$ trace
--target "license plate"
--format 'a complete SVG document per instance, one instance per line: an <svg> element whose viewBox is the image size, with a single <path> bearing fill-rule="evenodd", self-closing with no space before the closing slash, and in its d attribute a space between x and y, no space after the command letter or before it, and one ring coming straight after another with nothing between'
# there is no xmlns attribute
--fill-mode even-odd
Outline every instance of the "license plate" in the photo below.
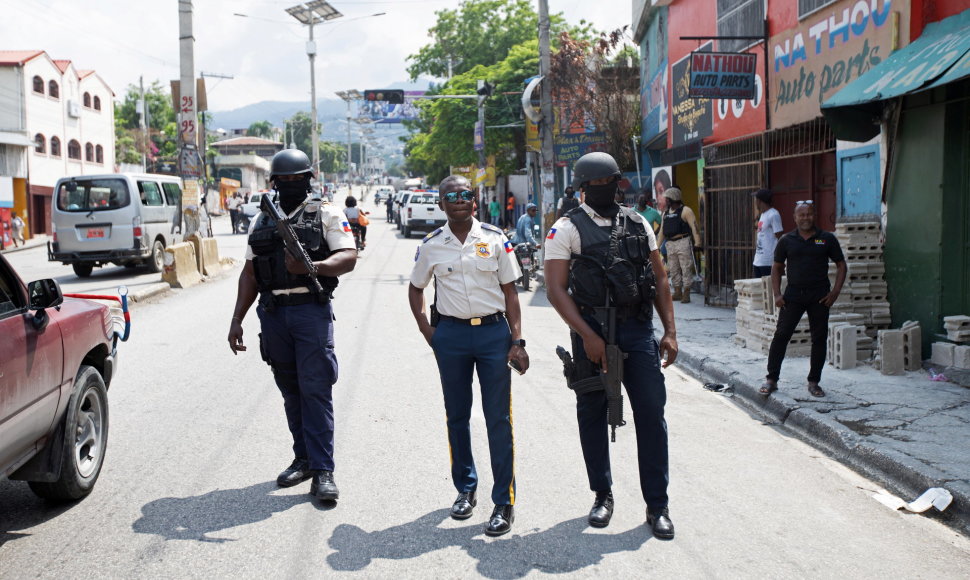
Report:
<svg viewBox="0 0 970 580"><path fill-rule="evenodd" d="M105 238L105 232L103 228L88 228L86 231L86 238L90 239L95 238Z"/></svg>
<svg viewBox="0 0 970 580"><path fill-rule="evenodd" d="M426 224L431 225L433 225L435 222L435 220L426 220Z"/></svg>
<svg viewBox="0 0 970 580"><path fill-rule="evenodd" d="M521 260L522 265L525 266L529 266L531 263L531 259L527 257L523 257Z"/></svg>

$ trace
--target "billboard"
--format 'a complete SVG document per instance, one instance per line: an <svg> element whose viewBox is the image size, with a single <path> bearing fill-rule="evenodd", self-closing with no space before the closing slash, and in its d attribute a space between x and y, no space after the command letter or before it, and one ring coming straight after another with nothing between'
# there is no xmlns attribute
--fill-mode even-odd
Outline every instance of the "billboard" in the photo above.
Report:
<svg viewBox="0 0 970 580"><path fill-rule="evenodd" d="M695 98L730 99L741 99L750 100L756 98L756 83L757 53L748 53L691 52L690 77L688 96Z"/></svg>
<svg viewBox="0 0 970 580"><path fill-rule="evenodd" d="M358 101L358 116L372 120L375 124L400 123L407 120L416 120L420 112L414 102L424 96L425 91L405 91L405 102L401 104L392 104L382 101Z"/></svg>

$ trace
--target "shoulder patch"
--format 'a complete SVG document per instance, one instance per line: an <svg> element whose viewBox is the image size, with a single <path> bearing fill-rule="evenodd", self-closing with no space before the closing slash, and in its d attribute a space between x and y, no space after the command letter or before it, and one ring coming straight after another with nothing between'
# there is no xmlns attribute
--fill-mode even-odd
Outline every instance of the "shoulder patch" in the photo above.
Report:
<svg viewBox="0 0 970 580"><path fill-rule="evenodd" d="M481 223L482 230L483 229L488 230L496 233L503 234L504 236L504 231L500 228L491 224L485 223Z"/></svg>
<svg viewBox="0 0 970 580"><path fill-rule="evenodd" d="M422 240L422 243L426 243L438 235L442 233L443 229L444 228L439 228L427 234Z"/></svg>

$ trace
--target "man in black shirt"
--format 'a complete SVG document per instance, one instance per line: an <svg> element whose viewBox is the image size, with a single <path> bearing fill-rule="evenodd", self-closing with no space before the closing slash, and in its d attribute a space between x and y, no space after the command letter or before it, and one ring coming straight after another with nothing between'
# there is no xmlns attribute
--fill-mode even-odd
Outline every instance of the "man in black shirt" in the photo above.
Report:
<svg viewBox="0 0 970 580"><path fill-rule="evenodd" d="M775 305L779 308L777 326L769 351L766 381L759 392L766 397L776 390L782 364L788 344L803 314L808 314L812 344L811 348L810 371L806 381L811 396L820 397L826 395L819 385L825 355L829 309L838 298L845 280L847 270L844 257L837 238L831 233L816 228L813 201L798 201L794 210L797 229L781 237L775 249L771 278ZM827 262L831 259L837 266L835 288L830 288ZM788 283L783 296L781 290L781 277L787 265Z"/></svg>

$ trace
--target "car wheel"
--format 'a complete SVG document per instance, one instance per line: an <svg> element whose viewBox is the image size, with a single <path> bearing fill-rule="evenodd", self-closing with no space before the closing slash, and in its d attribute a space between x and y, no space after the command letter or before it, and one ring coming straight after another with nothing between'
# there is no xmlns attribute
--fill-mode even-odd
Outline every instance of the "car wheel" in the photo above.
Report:
<svg viewBox="0 0 970 580"><path fill-rule="evenodd" d="M107 391L100 373L93 367L85 365L80 368L75 381L76 388L69 402L64 421L64 434L60 478L53 482L29 482L30 489L41 498L57 501L69 501L81 499L91 492L99 476L103 464L108 436L108 408Z"/></svg>
<svg viewBox="0 0 970 580"><path fill-rule="evenodd" d="M164 245L160 240L156 240L153 245L152 253L147 263L150 271L156 273L161 272L164 267Z"/></svg>
<svg viewBox="0 0 970 580"><path fill-rule="evenodd" d="M402 233L405 238L409 238L411 234L411 229L407 226L403 226L402 229Z"/></svg>
<svg viewBox="0 0 970 580"><path fill-rule="evenodd" d="M73 263L72 267L76 275L81 278L85 278L89 277L92 273L93 269L93 264L87 263Z"/></svg>

